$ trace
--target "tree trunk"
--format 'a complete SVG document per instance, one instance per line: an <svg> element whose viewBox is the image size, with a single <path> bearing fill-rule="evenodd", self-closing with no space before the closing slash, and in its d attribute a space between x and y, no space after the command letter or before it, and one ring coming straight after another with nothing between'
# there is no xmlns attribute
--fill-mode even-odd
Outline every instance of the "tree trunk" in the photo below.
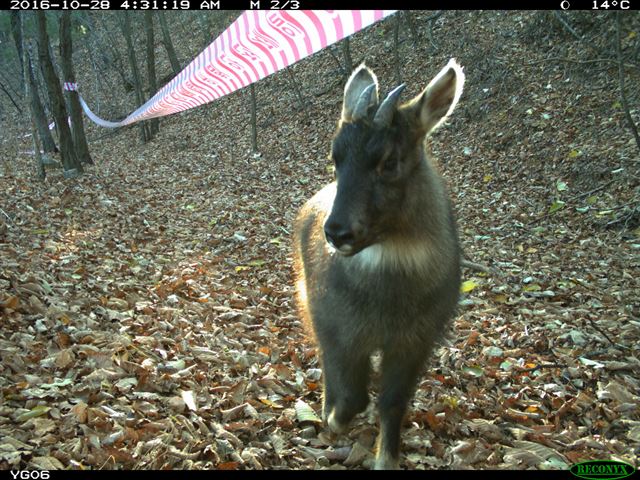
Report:
<svg viewBox="0 0 640 480"><path fill-rule="evenodd" d="M146 34L147 72L149 84L150 95L154 95L158 90L155 66L155 45L152 11L144 11L144 25ZM152 118L149 123L149 127L150 137L152 138L159 132L159 122L158 118Z"/></svg>
<svg viewBox="0 0 640 480"><path fill-rule="evenodd" d="M30 109L43 145L44 152L49 152L53 153L59 151L49 129L43 105L39 97L31 63L30 56L24 56L24 43L22 25L19 12L15 11L11 13L11 24L12 34L18 52L20 57L20 64L22 68L21 76L25 84L29 82L29 90L24 90L29 92ZM28 64L26 70L24 63L26 60Z"/></svg>
<svg viewBox="0 0 640 480"><path fill-rule="evenodd" d="M36 122L34 117L33 101L30 104L30 110L28 115L30 120L32 133L32 138L34 150L34 157L36 161L36 175L40 180L44 180L46 177L46 173L41 153L41 147L36 126ZM21 44L20 50L23 56L20 63L23 65L23 76L26 78L32 77L30 56L27 60L27 49L24 48L22 36L20 36ZM25 97L30 98L36 93L31 91L31 82L25 80L24 84L25 88ZM27 73L27 69L31 70ZM21 27L21 22L19 26Z"/></svg>
<svg viewBox="0 0 640 480"><path fill-rule="evenodd" d="M38 36L38 54L51 104L56 125L59 134L60 148L65 176L71 177L83 171L82 165L77 158L70 129L67 120L68 117L61 88L60 81L56 75L52 60L49 54L49 39L46 27L46 19L44 11L40 10L36 12Z"/></svg>
<svg viewBox="0 0 640 480"><path fill-rule="evenodd" d="M350 51L350 43L349 38L345 38L342 44L343 54L345 62L345 68L347 77L352 74L353 68L353 64L352 57Z"/></svg>
<svg viewBox="0 0 640 480"><path fill-rule="evenodd" d="M127 76L124 65L122 59L119 54L118 49L107 39L106 43L113 57L113 61L112 64L119 75L123 81L123 85L126 91L130 91L134 88L131 80Z"/></svg>
<svg viewBox="0 0 640 480"><path fill-rule="evenodd" d="M23 63L24 59L22 31L22 27L20 19L20 11L13 11L9 13L11 14L10 20L12 35L18 51L18 56L21 69L21 73L24 79L25 72Z"/></svg>
<svg viewBox="0 0 640 480"><path fill-rule="evenodd" d="M196 12L196 18L200 28L203 39L203 46L207 46L211 43L212 39L211 31L210 30L210 26L205 15L202 14L202 12Z"/></svg>
<svg viewBox="0 0 640 480"><path fill-rule="evenodd" d="M175 77L181 70L180 64L177 57L173 44L171 40L170 33L167 23L166 18L163 11L158 11L157 13L161 28L162 35L163 39L163 43L167 52Z"/></svg>
<svg viewBox="0 0 640 480"><path fill-rule="evenodd" d="M27 74L28 80L24 83L29 83L29 98L30 106L35 123L43 145L43 151L47 153L54 153L59 151L49 128L49 123L41 100L38 94L36 82L32 64L31 55L27 55L26 59L27 63Z"/></svg>
<svg viewBox="0 0 640 480"><path fill-rule="evenodd" d="M413 18L413 13L408 10L407 11L399 12L397 13L401 13L405 16L412 38L413 46L417 48L419 44L419 33L415 25Z"/></svg>
<svg viewBox="0 0 640 480"><path fill-rule="evenodd" d="M123 12L124 17L123 32L126 42L129 61L131 70L133 75L136 98L137 103L136 108L142 105L144 100L141 77L137 63L131 30L131 24L129 12ZM140 128L140 137L144 144L151 138L145 121L139 122Z"/></svg>
<svg viewBox="0 0 640 480"><path fill-rule="evenodd" d="M67 91L71 116L73 139L77 157L82 162L90 164L94 163L90 155L83 124L83 111L79 99L78 91ZM72 54L72 40L70 20L71 12L67 10L62 12L60 19L60 51L63 74L64 81L75 83L75 74L73 69Z"/></svg>
<svg viewBox="0 0 640 480"><path fill-rule="evenodd" d="M401 70L400 66L399 43L399 33L401 18L399 13L395 17L394 32L394 64L395 80L397 85L401 83Z"/></svg>
<svg viewBox="0 0 640 480"><path fill-rule="evenodd" d="M252 83L250 86L251 110L251 121L252 135L251 139L252 143L252 149L253 153L258 152L257 137L257 109L255 89L255 85Z"/></svg>
<svg viewBox="0 0 640 480"><path fill-rule="evenodd" d="M288 73L289 79L293 87L294 92L299 104L302 110L306 120L309 125L311 121L306 107L306 103L301 91L298 83L296 80L292 70L290 66L285 68L286 72Z"/></svg>

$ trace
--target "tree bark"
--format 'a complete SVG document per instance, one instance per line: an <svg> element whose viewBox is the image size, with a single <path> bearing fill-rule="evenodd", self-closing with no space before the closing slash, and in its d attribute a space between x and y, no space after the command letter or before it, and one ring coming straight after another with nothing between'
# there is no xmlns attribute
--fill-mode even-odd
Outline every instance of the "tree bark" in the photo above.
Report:
<svg viewBox="0 0 640 480"><path fill-rule="evenodd" d="M11 13L11 25L13 38L20 56L20 63L22 67L21 76L25 84L29 82L29 90L28 88L29 95L28 99L33 119L35 122L40 138L44 152L56 153L58 149L48 127L48 123L44 109L38 93L37 85L31 64L31 57L24 55L24 37L22 29L22 24L20 20L19 12L15 11ZM25 60L28 64L26 70L24 64Z"/></svg>
<svg viewBox="0 0 640 480"><path fill-rule="evenodd" d="M59 78L56 75L52 60L49 53L49 39L46 27L46 19L44 11L40 10L36 12L38 36L38 54L51 104L56 125L59 134L60 148L65 176L72 176L83 171L83 168L76 155L71 132L67 120L68 115L66 109Z"/></svg>
<svg viewBox="0 0 640 480"><path fill-rule="evenodd" d="M255 90L255 86L252 82L250 85L251 111L251 121L252 135L251 139L252 143L252 150L254 153L258 152L257 137L257 106Z"/></svg>
<svg viewBox="0 0 640 480"><path fill-rule="evenodd" d="M163 43L167 52L169 59L171 65L174 73L174 76L178 74L181 70L180 64L177 57L171 38L165 15L163 11L159 11L157 12L162 34L163 39Z"/></svg>
<svg viewBox="0 0 640 480"><path fill-rule="evenodd" d="M399 11L396 15L394 27L394 68L396 84L400 85L401 81L401 69L400 65L399 42L399 32L401 20L400 13Z"/></svg>
<svg viewBox="0 0 640 480"><path fill-rule="evenodd" d="M67 91L71 117L73 139L77 157L82 162L90 164L94 163L91 157L84 130L83 119L83 111L79 99L78 91ZM62 12L60 19L60 52L63 75L65 82L71 82L75 83L75 76L72 59L72 41L70 17L71 12L67 10Z"/></svg>
<svg viewBox="0 0 640 480"><path fill-rule="evenodd" d="M24 61L22 26L20 19L20 11L13 11L9 14L11 15L10 20L12 35L18 51L18 56L21 69L21 73L24 79L25 72L23 63Z"/></svg>
<svg viewBox="0 0 640 480"><path fill-rule="evenodd" d="M149 83L150 95L154 95L158 90L155 65L155 43L152 12L150 11L144 11L144 24L146 36L146 46L147 54L146 58L147 62L147 74ZM152 118L149 123L149 129L150 137L153 138L159 131L159 122L158 118Z"/></svg>
<svg viewBox="0 0 640 480"><path fill-rule="evenodd" d="M417 48L419 44L419 33L415 25L413 18L413 14L411 11L407 10L408 11L398 12L404 14L406 20L409 27L409 30L411 33L413 45Z"/></svg>
<svg viewBox="0 0 640 480"><path fill-rule="evenodd" d="M290 66L288 67L284 67L289 77L289 79L293 87L294 92L296 97L305 116L307 123L311 121L306 107L306 103L301 91L298 83L296 80L292 70Z"/></svg>
<svg viewBox="0 0 640 480"><path fill-rule="evenodd" d="M34 157L36 161L36 175L40 180L44 180L46 177L46 173L41 152L41 146L37 130L35 118L34 119L33 103L30 103L30 110L28 114L30 120L32 133L32 141L34 149ZM27 49L24 48L22 36L20 36L21 46L20 50L23 56L20 63L23 65L23 76L27 78L32 75L31 71L27 73L27 69L31 70L30 56L27 60ZM30 91L31 87L31 82L25 80L24 84L25 88L25 96L30 99L34 93Z"/></svg>
<svg viewBox="0 0 640 480"><path fill-rule="evenodd" d="M131 30L131 22L129 12L123 12L124 16L123 31L126 40L128 56L131 70L133 75L135 92L137 104L136 108L143 104L144 99L141 76L137 63ZM141 139L145 144L150 138L148 128L145 121L139 122Z"/></svg>
<svg viewBox="0 0 640 480"><path fill-rule="evenodd" d="M350 49L350 42L349 38L345 38L342 43L343 55L345 62L345 68L347 77L352 74L353 68L353 63L351 54Z"/></svg>
<svg viewBox="0 0 640 480"><path fill-rule="evenodd" d="M212 40L211 27L202 12L196 12L196 18L200 28L203 40L203 45L206 46L210 44Z"/></svg>
<svg viewBox="0 0 640 480"><path fill-rule="evenodd" d="M27 71L28 81L24 83L29 83L29 98L30 106L39 135L42 142L43 151L47 153L55 153L59 151L49 128L49 123L41 100L38 93L31 57L31 55L27 55L26 59L27 63Z"/></svg>

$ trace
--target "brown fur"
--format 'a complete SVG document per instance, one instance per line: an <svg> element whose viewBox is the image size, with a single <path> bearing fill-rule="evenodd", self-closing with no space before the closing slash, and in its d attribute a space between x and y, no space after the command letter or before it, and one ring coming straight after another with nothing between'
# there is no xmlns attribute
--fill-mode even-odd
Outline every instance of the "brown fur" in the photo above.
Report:
<svg viewBox="0 0 640 480"><path fill-rule="evenodd" d="M379 402L381 425L376 468L398 468L401 423L425 361L456 309L460 282L460 256L455 223L446 189L440 176L426 157L423 142L425 135L441 124L454 107L461 93L463 78L462 69L451 61L420 95L400 107L395 106L396 98L378 104L376 76L364 66L356 70L346 85L342 115L332 146L332 157L336 166L337 182L326 186L304 205L296 219L294 239L297 298L301 314L319 343L324 374L323 417L333 431L342 432L353 416L364 409L368 402L368 384L371 371L370 355L382 351L381 380ZM360 98L372 91L362 92L373 83L376 87L369 104L363 99L358 105L369 105L367 112L355 107ZM376 115L383 110L393 113Z"/></svg>

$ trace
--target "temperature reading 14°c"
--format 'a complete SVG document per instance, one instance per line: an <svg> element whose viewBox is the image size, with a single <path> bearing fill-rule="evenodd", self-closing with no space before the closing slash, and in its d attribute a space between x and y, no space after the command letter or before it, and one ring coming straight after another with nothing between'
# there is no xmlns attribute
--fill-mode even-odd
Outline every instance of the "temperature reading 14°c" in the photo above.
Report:
<svg viewBox="0 0 640 480"><path fill-rule="evenodd" d="M618 8L624 10L630 9L631 5L630 4L630 0L607 0L601 1L597 0L593 0L593 5L592 10L605 9L605 10L612 9L616 9Z"/></svg>

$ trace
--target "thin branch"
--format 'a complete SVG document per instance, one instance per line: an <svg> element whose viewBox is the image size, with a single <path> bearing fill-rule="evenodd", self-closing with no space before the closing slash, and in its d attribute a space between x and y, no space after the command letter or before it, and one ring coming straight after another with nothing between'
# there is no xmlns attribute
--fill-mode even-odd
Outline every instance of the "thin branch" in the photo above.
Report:
<svg viewBox="0 0 640 480"><path fill-rule="evenodd" d="M439 11L432 15L425 20L429 22L428 33L428 37L434 51L438 51L438 47L434 39L433 31L433 27L435 23L435 22L439 17L443 15L443 11Z"/></svg>
<svg viewBox="0 0 640 480"><path fill-rule="evenodd" d="M336 55L333 51L334 46L327 48L326 50L332 57L336 63L343 76L345 77L350 74L342 65L340 61Z"/></svg>
<svg viewBox="0 0 640 480"><path fill-rule="evenodd" d="M19 106L10 94L8 90L6 89L2 83L0 83L0 89L5 93L12 103L17 110L19 114L22 114L22 111Z"/></svg>
<svg viewBox="0 0 640 480"><path fill-rule="evenodd" d="M629 349L626 346L615 342L607 335L607 333L597 326L594 320L590 318L587 318L587 319L593 328L597 331L607 340L611 343L611 345L625 349Z"/></svg>
<svg viewBox="0 0 640 480"><path fill-rule="evenodd" d="M495 275L500 273L495 269L478 263L472 262L466 259L462 259L461 264L462 267L477 271L480 271L488 274Z"/></svg>
<svg viewBox="0 0 640 480"><path fill-rule="evenodd" d="M425 21L429 21L433 22L443 15L444 11L440 10L442 11L438 11L434 14L428 17L427 17Z"/></svg>
<svg viewBox="0 0 640 480"><path fill-rule="evenodd" d="M582 41L582 37L571 27L567 21L563 18L561 13L557 11L553 12L555 18L559 21L568 32L574 36L577 40Z"/></svg>
<svg viewBox="0 0 640 480"><path fill-rule="evenodd" d="M615 182L615 179L614 179L588 192L578 195L567 200L567 202L573 201L586 197L590 196L595 193L605 188Z"/></svg>
<svg viewBox="0 0 640 480"><path fill-rule="evenodd" d="M293 87L294 93L307 122L307 124L311 122L308 111L307 106L305 99L302 94L300 87L295 77L291 68L289 67L285 67L285 70L288 75L290 83Z"/></svg>
<svg viewBox="0 0 640 480"><path fill-rule="evenodd" d="M517 371L519 373L524 373L533 372L541 369L554 368L566 368L566 364L554 363L547 363L549 364L544 364L536 365L535 367L527 368L518 368Z"/></svg>

